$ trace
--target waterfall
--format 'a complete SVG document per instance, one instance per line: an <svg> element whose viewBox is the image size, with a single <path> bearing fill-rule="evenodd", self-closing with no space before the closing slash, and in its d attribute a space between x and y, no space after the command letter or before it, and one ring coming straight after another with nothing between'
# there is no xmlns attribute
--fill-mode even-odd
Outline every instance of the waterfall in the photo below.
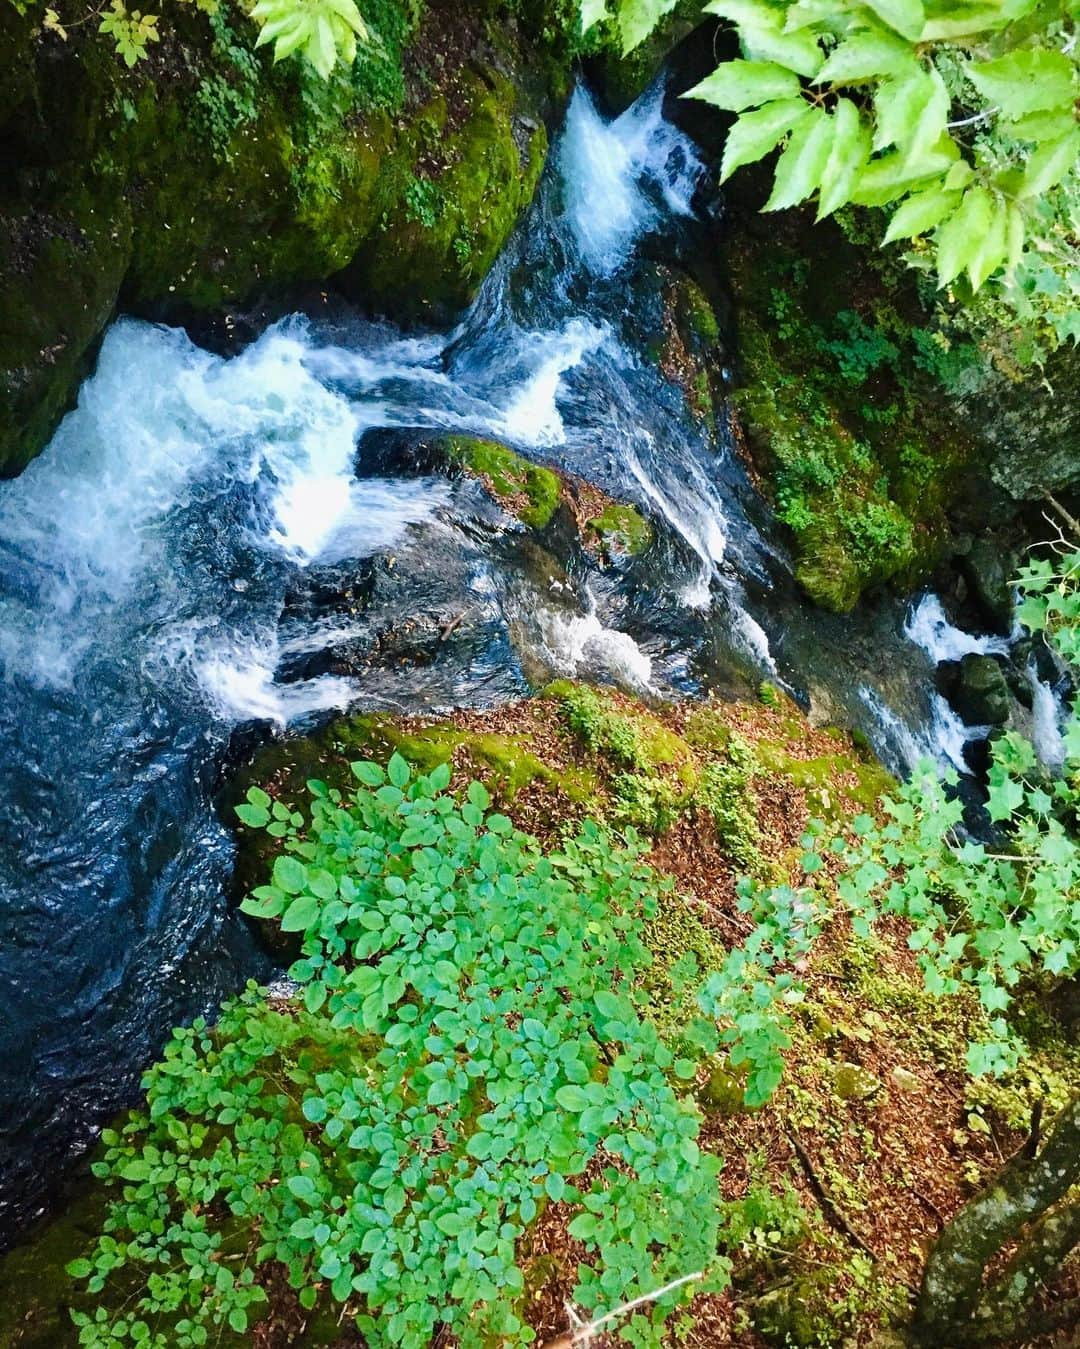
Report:
<svg viewBox="0 0 1080 1349"><path fill-rule="evenodd" d="M909 763L928 735L953 735L944 710L922 706L922 724L909 728L875 686L859 691L866 639L859 619L801 618L783 548L732 446L703 426L647 354L663 321L657 293L639 295L642 239L674 249L691 218L703 167L689 139L663 119L659 85L619 118L607 121L579 88L535 204L462 321L448 333L405 334L360 318L287 318L231 358L203 351L178 330L125 319L108 330L95 372L47 449L17 480L0 485L0 765L0 1117L6 1121L1 1202L23 1217L33 1213L53 1162L88 1143L102 1120L128 1100L170 1025L211 1009L248 978L273 974L227 900L234 844L212 808L236 731L276 735L348 706L425 712L516 697L556 673L596 677L655 693L771 677L798 691L812 685ZM564 568L493 506L478 483L415 471L405 450L446 431L495 438L643 507L656 527L656 545L626 573L576 557ZM896 676L902 612L885 606L875 650ZM926 670L912 668L905 689L922 691Z"/></svg>

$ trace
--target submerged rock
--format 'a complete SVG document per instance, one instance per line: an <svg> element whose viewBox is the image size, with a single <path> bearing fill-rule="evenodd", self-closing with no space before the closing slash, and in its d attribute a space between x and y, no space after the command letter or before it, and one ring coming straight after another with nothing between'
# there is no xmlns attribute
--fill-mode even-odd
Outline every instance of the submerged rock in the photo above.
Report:
<svg viewBox="0 0 1080 1349"><path fill-rule="evenodd" d="M1011 708L1011 696L1005 672L999 660L991 655L967 653L959 663L955 681L949 695L950 702L966 724L973 726L1000 726L1008 721Z"/></svg>

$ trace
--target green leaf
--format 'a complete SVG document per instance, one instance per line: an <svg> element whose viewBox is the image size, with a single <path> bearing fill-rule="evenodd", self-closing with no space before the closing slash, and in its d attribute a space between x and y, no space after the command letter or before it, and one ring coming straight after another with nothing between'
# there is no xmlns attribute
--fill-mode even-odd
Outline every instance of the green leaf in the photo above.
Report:
<svg viewBox="0 0 1080 1349"><path fill-rule="evenodd" d="M832 145L833 121L822 109L814 109L810 116L800 122L777 163L773 190L763 209L769 211L784 209L802 202L818 188L829 161Z"/></svg>
<svg viewBox="0 0 1080 1349"><path fill-rule="evenodd" d="M741 47L746 56L757 61L777 63L807 78L812 78L819 72L824 60L824 55L815 35L809 32L798 31L791 33L785 32L778 26L740 26Z"/></svg>
<svg viewBox="0 0 1080 1349"><path fill-rule="evenodd" d="M891 77L904 81L919 73L919 66L910 45L887 33L875 31L854 33L838 45L830 55L814 82L818 84L847 84L864 80Z"/></svg>
<svg viewBox="0 0 1080 1349"><path fill-rule="evenodd" d="M449 760L437 765L428 776L431 788L434 793L445 791L451 782L451 766Z"/></svg>
<svg viewBox="0 0 1080 1349"><path fill-rule="evenodd" d="M580 1113L587 1109L590 1103L587 1093L579 1086L572 1084L566 1084L558 1089L554 1096L558 1105L564 1109L573 1113Z"/></svg>
<svg viewBox="0 0 1080 1349"><path fill-rule="evenodd" d="M967 273L973 290L977 291L992 274L1006 262L1008 253L1008 215L1005 203L999 198L993 198L989 223L971 254L967 266Z"/></svg>
<svg viewBox="0 0 1080 1349"><path fill-rule="evenodd" d="M485 787L478 781L474 780L469 783L467 794L469 802L480 810L485 810L491 805L491 798Z"/></svg>
<svg viewBox="0 0 1080 1349"><path fill-rule="evenodd" d="M273 871L274 886L288 894L298 894L307 886L307 874L306 869L300 861L291 855L281 855L275 861Z"/></svg>
<svg viewBox="0 0 1080 1349"><path fill-rule="evenodd" d="M845 98L840 98L832 114L833 136L828 161L821 179L821 189L817 221L821 220L848 202L870 154L871 142L869 129L863 122L854 103Z"/></svg>
<svg viewBox="0 0 1080 1349"><path fill-rule="evenodd" d="M1036 111L1069 108L1077 96L1074 68L1068 57L1056 50L1023 48L987 62L975 63L965 66L965 75L991 105L997 107L1006 118L1019 118Z"/></svg>
<svg viewBox="0 0 1080 1349"><path fill-rule="evenodd" d="M674 8L679 0L619 0L617 19L624 56L635 49L654 29L662 17Z"/></svg>
<svg viewBox="0 0 1080 1349"><path fill-rule="evenodd" d="M992 228L995 203L991 193L983 186L973 186L966 191L959 207L938 229L935 237L937 252L937 266L939 286L947 285L963 272L976 257L982 235Z"/></svg>
<svg viewBox="0 0 1080 1349"><path fill-rule="evenodd" d="M378 787L385 781L386 775L381 766L371 761L358 761L350 764L350 769L353 775L363 784L370 787Z"/></svg>
<svg viewBox="0 0 1080 1349"><path fill-rule="evenodd" d="M863 4L875 14L882 22L911 42L920 40L926 21L925 9L920 0L862 0Z"/></svg>
<svg viewBox="0 0 1080 1349"><path fill-rule="evenodd" d="M1026 165L1023 177L1016 195L1020 200L1041 196L1059 184L1071 173L1075 173L1080 159L1080 129L1074 125L1067 135L1056 141L1040 145L1032 154Z"/></svg>
<svg viewBox="0 0 1080 1349"><path fill-rule="evenodd" d="M326 1119L328 1111L325 1100L317 1096L307 1096L302 1103L302 1112L307 1120L313 1123L319 1123Z"/></svg>
<svg viewBox="0 0 1080 1349"><path fill-rule="evenodd" d="M90 1261L84 1258L80 1258L71 1262L65 1266L66 1273L71 1277L75 1279L86 1279L92 1275L94 1268Z"/></svg>
<svg viewBox="0 0 1080 1349"><path fill-rule="evenodd" d="M736 59L723 63L702 81L687 92L684 97L699 99L725 110L740 112L748 108L772 101L798 98L801 91L801 81L797 75L774 62L749 61Z"/></svg>
<svg viewBox="0 0 1080 1349"><path fill-rule="evenodd" d="M237 816L244 824L254 828L263 827L269 823L270 813L263 807L247 804L239 804L234 808Z"/></svg>
<svg viewBox="0 0 1080 1349"><path fill-rule="evenodd" d="M720 178L721 183L727 180L737 168L758 161L775 148L785 135L810 116L811 106L801 98L770 103L757 110L743 113L730 129L724 148Z"/></svg>
<svg viewBox="0 0 1080 1349"><path fill-rule="evenodd" d="M391 784L399 790L403 791L409 782L411 775L411 770L409 764L396 750L388 762L387 774Z"/></svg>
<svg viewBox="0 0 1080 1349"><path fill-rule="evenodd" d="M244 1308L238 1307L233 1307L229 1312L228 1319L228 1323L231 1329L238 1334L242 1334L247 1330L248 1322L247 1312Z"/></svg>
<svg viewBox="0 0 1080 1349"><path fill-rule="evenodd" d="M942 190L942 186L935 186L909 197L894 213L883 241L886 245L897 240L914 238L935 228L956 211L961 201L961 193Z"/></svg>
<svg viewBox="0 0 1080 1349"><path fill-rule="evenodd" d="M607 0L581 0L580 6L581 18L581 30L583 34L588 33L597 24L604 21L608 18L608 7Z"/></svg>
<svg viewBox="0 0 1080 1349"><path fill-rule="evenodd" d="M304 931L315 923L318 919L320 911L319 901L315 897L308 895L302 895L293 900L283 914L279 924L284 932Z"/></svg>
<svg viewBox="0 0 1080 1349"><path fill-rule="evenodd" d="M887 81L880 86L874 100L876 117L873 149L881 150L891 145L899 146L913 163L935 148L945 132L949 109L948 93L937 70L920 69L908 79Z"/></svg>

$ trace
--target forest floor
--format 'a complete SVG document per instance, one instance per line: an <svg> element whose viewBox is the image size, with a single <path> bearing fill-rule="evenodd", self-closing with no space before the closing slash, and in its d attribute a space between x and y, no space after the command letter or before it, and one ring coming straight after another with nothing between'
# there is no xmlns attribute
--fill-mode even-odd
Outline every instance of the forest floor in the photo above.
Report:
<svg viewBox="0 0 1080 1349"><path fill-rule="evenodd" d="M965 1047L980 1025L977 1007L962 997L941 1000L926 993L902 922L885 922L869 942L855 939L845 920L837 919L803 970L807 998L797 1007L784 1080L765 1107L747 1110L738 1073L719 1068L695 1086L705 1118L701 1143L723 1159L722 1188L726 1200L760 1196L760 1213L731 1246L732 1285L725 1293L695 1298L672 1340L695 1349L773 1345L855 1346L894 1343L887 1328L909 1315L928 1250L944 1224L1025 1140L1035 1099L1060 1099L1080 1076L1080 1053L1057 1024L1033 1006L1024 1022L1032 1050L1018 1077L1003 1084L972 1081L965 1068ZM625 822L641 798L626 806L628 766L639 784L667 782L674 805L656 828L647 861L676 880L677 906L662 912L648 938L662 969L691 949L703 964L742 940L753 925L739 907L736 886L749 846L757 875L775 882L795 876L807 824L820 818L836 831L873 805L892 780L838 730L813 728L793 705L770 688L762 702L686 703L650 707L617 693L589 694L583 710L571 685L556 685L548 695L484 712L459 712L441 722L360 718L335 748L334 730L317 745L322 761L343 767L361 745L376 758L396 747L415 762L451 757L456 770L482 778L517 825L551 846L588 815ZM527 1256L545 1275L527 1314L541 1345L566 1333L578 1254L556 1205L538 1225ZM733 759L746 766L742 797L752 816L724 838L710 814L684 804L703 771ZM290 794L299 784L288 771L259 776L267 790ZM620 723L635 730L643 761L628 765ZM1048 1297L1073 1294L1080 1285L1080 1269L1072 1268ZM267 1326L260 1347L278 1349L290 1342ZM1075 1335L1063 1332L1039 1346L1075 1345Z"/></svg>

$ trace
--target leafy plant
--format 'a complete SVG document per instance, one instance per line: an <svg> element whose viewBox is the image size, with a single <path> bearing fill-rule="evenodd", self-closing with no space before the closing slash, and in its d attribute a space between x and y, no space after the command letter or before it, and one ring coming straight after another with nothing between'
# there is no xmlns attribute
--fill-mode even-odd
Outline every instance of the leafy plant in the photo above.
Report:
<svg viewBox="0 0 1080 1349"><path fill-rule="evenodd" d="M270 882L243 904L254 917L302 934L303 953L290 972L300 991L284 1006L253 987L226 1008L212 1032L203 1022L176 1032L162 1062L146 1075L147 1107L106 1138L107 1152L95 1170L119 1192L100 1240L70 1271L97 1294L115 1281L138 1288L119 1310L77 1315L83 1345L200 1346L225 1325L241 1333L263 1296L256 1274L277 1261L306 1309L329 1297L352 1315L369 1344L422 1347L442 1325L464 1345L525 1343L531 1335L521 1316L526 1273L519 1263L526 1233L545 1208L564 1206L569 1234L583 1250L574 1301L590 1310L660 1288L673 1278L708 1267L721 1282L725 1266L715 1260L721 1209L716 1184L719 1161L698 1149L698 1112L680 1084L695 1076L695 1060L675 1057L640 1011L634 976L650 962L639 931L666 883L644 866L632 830L623 844L588 822L563 850L544 856L471 782L464 802L448 794L449 765L420 777L396 754L386 770L367 761L352 766L360 788L347 796L313 781L310 820L255 787L237 811L244 822L285 841ZM640 1346L658 1345L677 1292L624 1324L623 1337Z"/></svg>
<svg viewBox="0 0 1080 1349"><path fill-rule="evenodd" d="M358 40L362 43L369 41L370 35L359 10L353 0L257 0L250 14L260 27L256 48L273 42L275 62L299 51L325 80L338 62L351 64L355 58Z"/></svg>
<svg viewBox="0 0 1080 1349"><path fill-rule="evenodd" d="M720 66L688 94L737 115L725 148L720 180L780 148L772 192L764 210L781 210L815 197L819 221L848 204L886 209L890 218L883 242L917 240L911 263L935 268L942 288L963 281L975 293L995 274L1017 311L1030 312L1038 306L1038 275L1050 270L1074 305L1048 304L1044 311L1059 339L1078 338L1074 300L1080 292L1080 258L1075 241L1075 214L1080 196L1080 132L1075 111L1079 87L1075 0L1047 5L1037 0L1010 0L999 5L952 5L940 0L796 0L712 0L705 8L736 26L743 57ZM669 0L618 0L616 11L625 49L633 49L672 6ZM608 15L606 0L582 6L586 28Z"/></svg>

